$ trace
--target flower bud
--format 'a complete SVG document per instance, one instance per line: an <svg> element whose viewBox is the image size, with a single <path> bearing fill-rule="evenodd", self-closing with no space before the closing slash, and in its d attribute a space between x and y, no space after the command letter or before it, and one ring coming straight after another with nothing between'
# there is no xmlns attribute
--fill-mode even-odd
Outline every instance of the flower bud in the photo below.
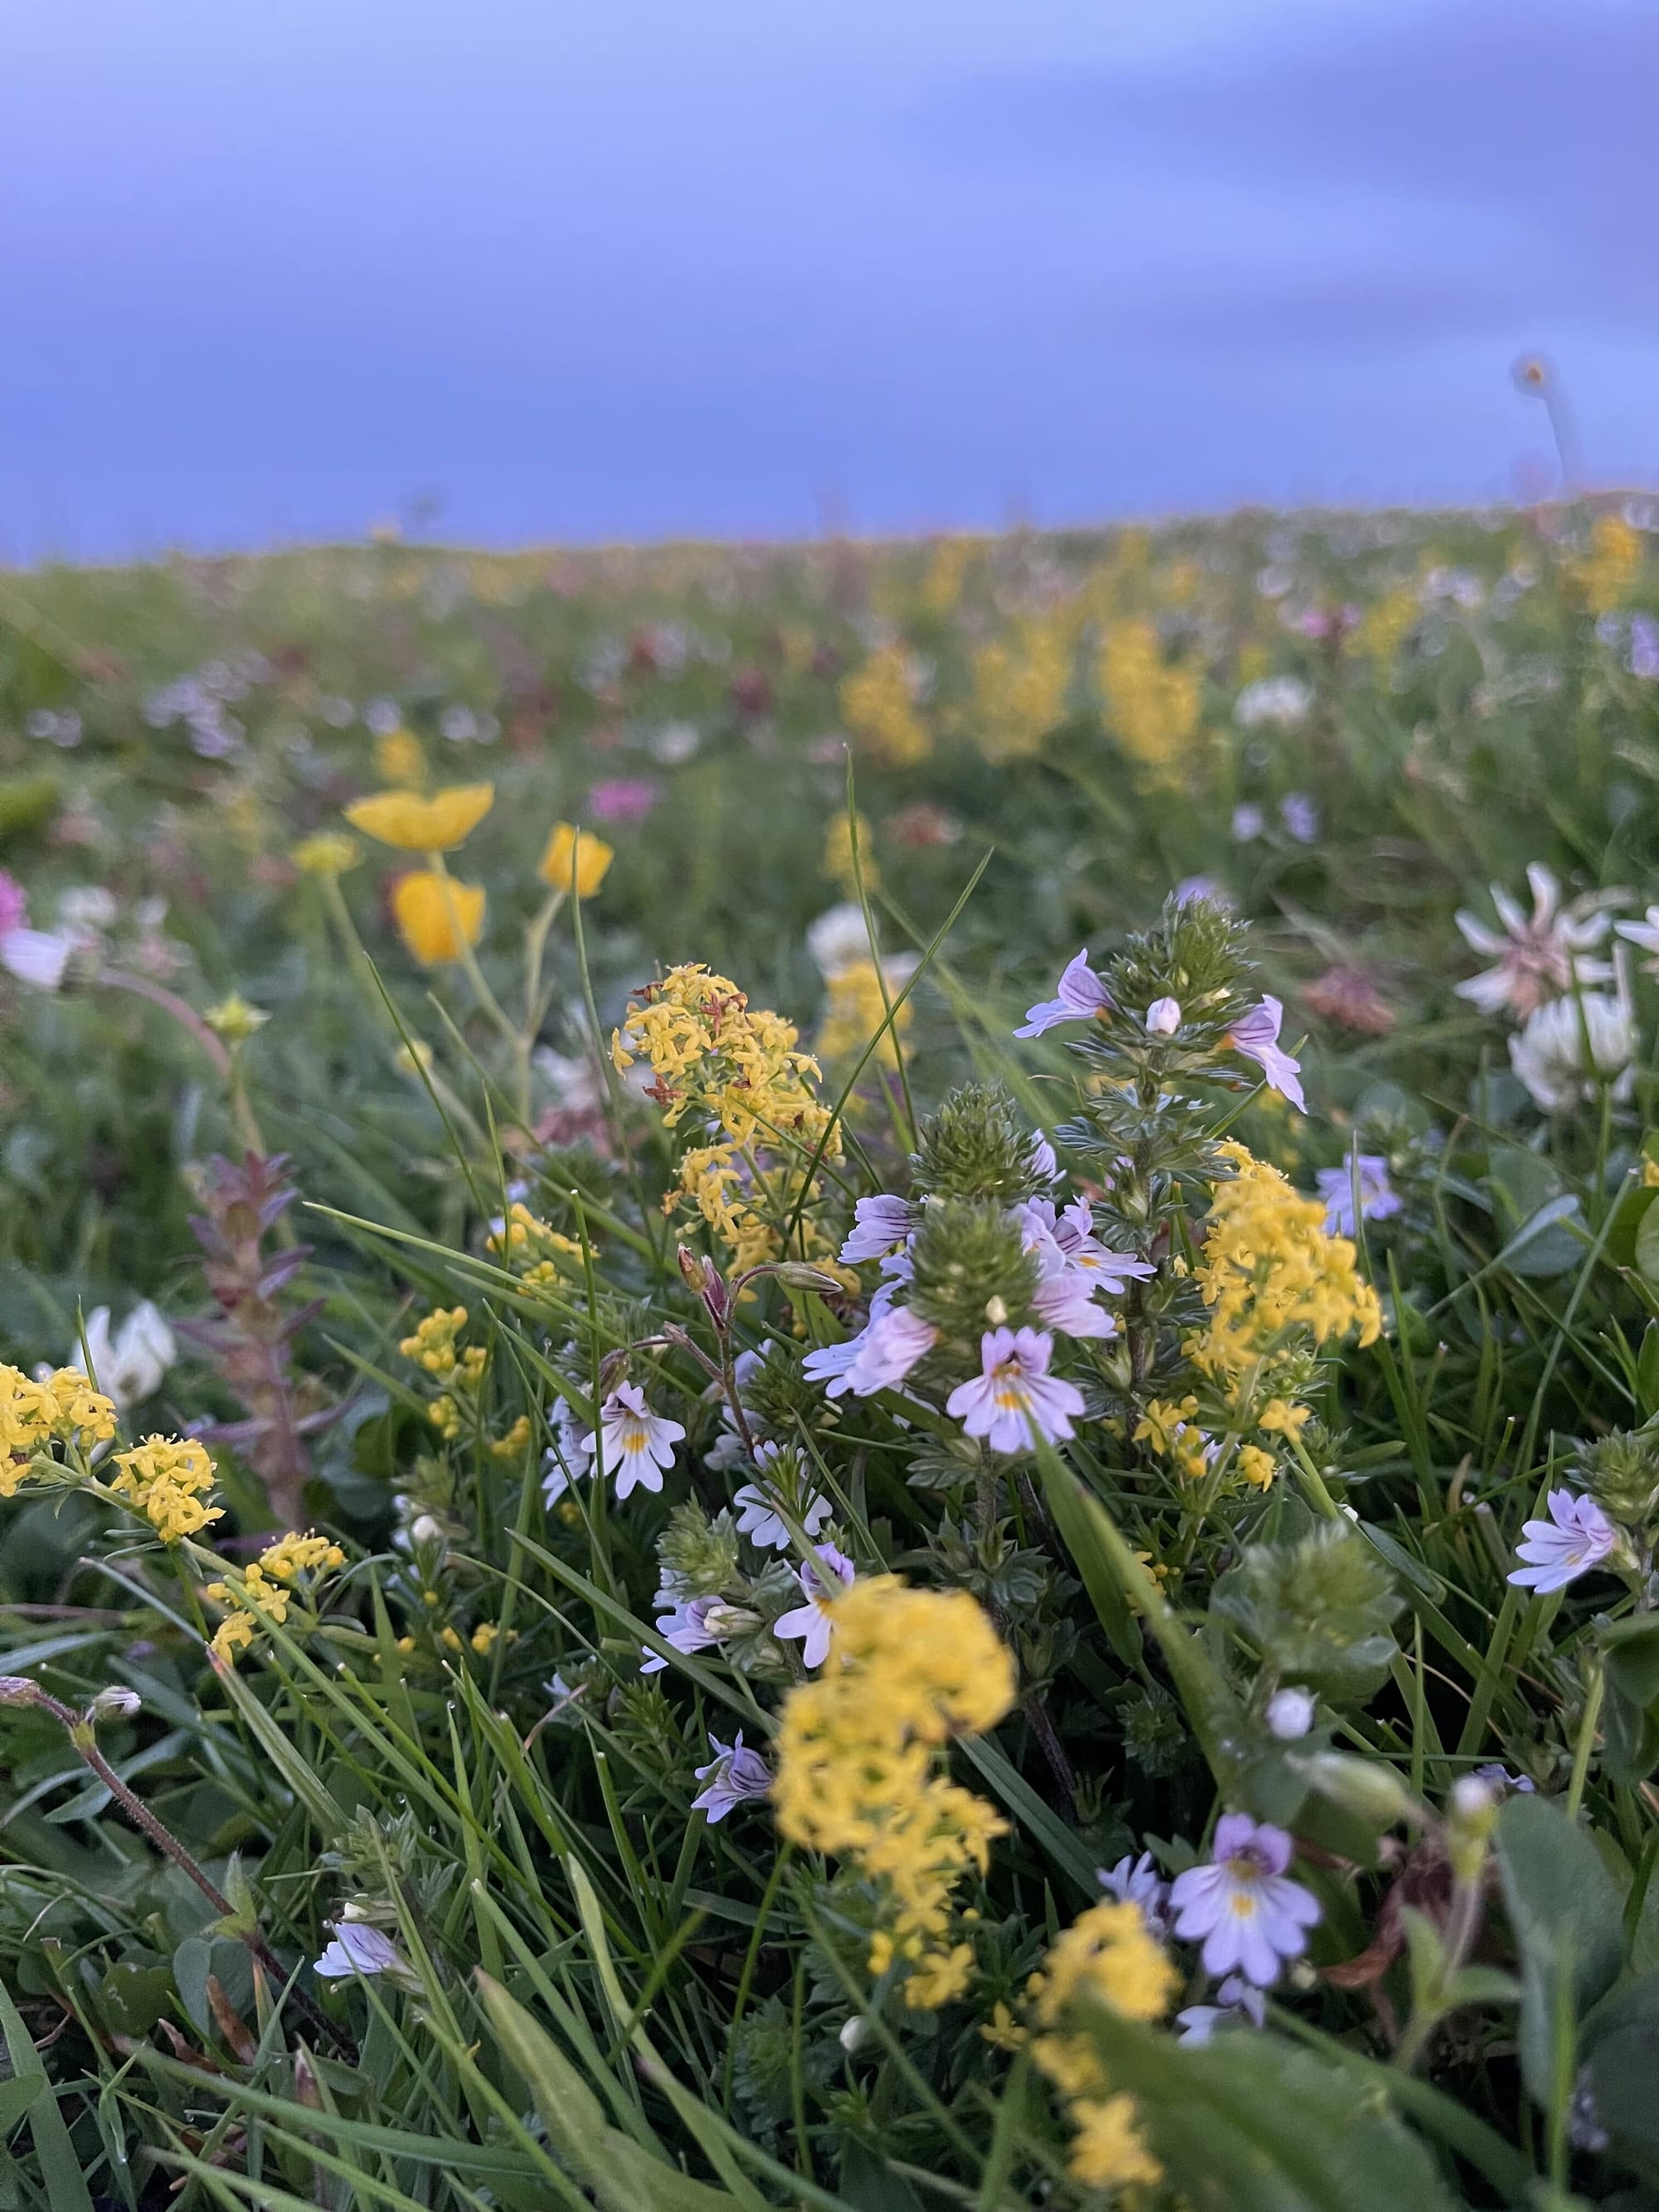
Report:
<svg viewBox="0 0 1659 2212"><path fill-rule="evenodd" d="M1267 1708L1267 1723L1271 1733L1280 1741L1296 1741L1306 1736L1312 1726L1316 1711L1315 1699L1308 1690L1297 1686L1279 1689L1270 1699Z"/></svg>
<svg viewBox="0 0 1659 2212"><path fill-rule="evenodd" d="M1179 1030L1183 1017L1180 1002L1170 996L1162 996L1154 1000L1147 1008L1145 1018L1145 1024L1147 1035L1156 1036L1171 1036Z"/></svg>
<svg viewBox="0 0 1659 2212"><path fill-rule="evenodd" d="M857 2051L866 2039L868 2032L867 2022L861 2014L854 2014L848 2019L838 2032L838 2039L843 2050L850 2055Z"/></svg>
<svg viewBox="0 0 1659 2212"><path fill-rule="evenodd" d="M110 1686L97 1694L88 1708L88 1717L96 1722L107 1722L132 1718L142 1709L142 1700L137 1692L125 1686Z"/></svg>
<svg viewBox="0 0 1659 2212"><path fill-rule="evenodd" d="M1297 1760L1298 1769L1314 1790L1342 1809L1378 1826L1389 1826L1412 1815L1416 1808L1409 1790L1391 1765L1334 1752L1322 1752Z"/></svg>
<svg viewBox="0 0 1659 2212"><path fill-rule="evenodd" d="M30 1678L5 1675L0 1677L0 1705L26 1705L38 1702L40 1693L36 1684Z"/></svg>
<svg viewBox="0 0 1659 2212"><path fill-rule="evenodd" d="M995 1084L969 1083L951 1091L923 1127L920 1147L911 1162L914 1188L921 1196L999 1200L1006 1206L1040 1193L1052 1178L1052 1169L1006 1091Z"/></svg>

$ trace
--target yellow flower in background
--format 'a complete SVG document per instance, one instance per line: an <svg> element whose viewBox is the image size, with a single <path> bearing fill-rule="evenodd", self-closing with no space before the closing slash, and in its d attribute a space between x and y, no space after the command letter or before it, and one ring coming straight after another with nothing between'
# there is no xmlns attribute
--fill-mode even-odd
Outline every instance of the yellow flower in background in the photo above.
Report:
<svg viewBox="0 0 1659 2212"><path fill-rule="evenodd" d="M989 643L975 653L972 660L974 732L980 750L994 763L1038 754L1048 734L1064 719L1072 672L1072 654L1066 620L1059 617L1021 622L1007 639Z"/></svg>
<svg viewBox="0 0 1659 2212"><path fill-rule="evenodd" d="M413 790L391 790L356 801L344 811L353 827L397 849L416 852L445 852L459 846L489 811L495 798L493 784L446 787L428 798Z"/></svg>
<svg viewBox="0 0 1659 2212"><path fill-rule="evenodd" d="M356 840L343 832L323 832L306 839L294 848L290 856L295 865L304 873L319 878L335 877L358 864L362 852Z"/></svg>
<svg viewBox="0 0 1659 2212"><path fill-rule="evenodd" d="M862 749L880 765L900 769L912 766L928 757L933 748L931 736L915 713L913 679L908 657L898 646L880 648L842 684L840 697L843 720Z"/></svg>
<svg viewBox="0 0 1659 2212"><path fill-rule="evenodd" d="M423 790L428 775L426 757L419 738L401 726L380 736L374 750L376 770L387 786L407 790Z"/></svg>
<svg viewBox="0 0 1659 2212"><path fill-rule="evenodd" d="M1110 629L1100 656L1099 678L1112 731L1121 750L1150 789L1171 789L1183 783L1200 749L1200 684L1195 671L1165 662L1155 625L1147 620L1133 620Z"/></svg>
<svg viewBox="0 0 1659 2212"><path fill-rule="evenodd" d="M253 1006L236 994L204 1010L203 1019L207 1027L228 1043L236 1044L246 1042L270 1019L269 1014Z"/></svg>
<svg viewBox="0 0 1659 2212"><path fill-rule="evenodd" d="M893 1068L899 1063L894 1032L901 1037L909 1030L913 1010L909 1000L897 1006L891 1025L885 1028L889 1004L896 1000L915 966L914 961L885 963L886 995L884 999L884 975L873 962L867 959L850 963L827 978L828 1000L816 1044L817 1055L828 1061L860 1053L879 1030L883 1032L876 1057L880 1063Z"/></svg>
<svg viewBox="0 0 1659 2212"><path fill-rule="evenodd" d="M574 869L575 894L580 898L588 898L599 890L614 856L613 848L595 835L577 830L568 822L560 821L554 827L539 866L538 874L556 890L568 892L571 889Z"/></svg>
<svg viewBox="0 0 1659 2212"><path fill-rule="evenodd" d="M854 867L854 823L844 812L831 818L826 831L822 873L838 884L852 896L856 896L857 880ZM872 830L866 818L860 813L856 817L857 863L866 891L874 889L881 879L872 847Z"/></svg>
<svg viewBox="0 0 1659 2212"><path fill-rule="evenodd" d="M1080 2001L1101 2005L1128 2020L1151 2023L1162 2018L1175 1996L1181 1978L1134 1903L1117 1900L1090 1907L1059 1936L1028 1984L1036 2033L1030 2047L1038 2065L1066 2100L1075 2132L1069 2164L1073 2176L1091 2188L1112 2190L1138 2183L1152 2185L1162 2179L1162 2169L1140 2133L1133 2097L1115 2089L1090 2037L1073 2024Z"/></svg>
<svg viewBox="0 0 1659 2212"><path fill-rule="evenodd" d="M433 966L459 960L465 950L477 944L483 928L486 902L485 890L426 871L415 871L398 878L392 890L392 919L408 951L422 965Z"/></svg>
<svg viewBox="0 0 1659 2212"><path fill-rule="evenodd" d="M1589 549L1573 571L1590 611L1598 615L1614 611L1624 605L1644 563L1642 535L1619 515L1606 514L1598 516L1591 526Z"/></svg>

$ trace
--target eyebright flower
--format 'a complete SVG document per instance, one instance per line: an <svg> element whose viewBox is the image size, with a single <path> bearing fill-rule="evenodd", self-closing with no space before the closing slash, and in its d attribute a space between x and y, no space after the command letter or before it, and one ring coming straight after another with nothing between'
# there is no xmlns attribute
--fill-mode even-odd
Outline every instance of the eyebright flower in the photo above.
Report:
<svg viewBox="0 0 1659 2212"><path fill-rule="evenodd" d="M1236 1023L1223 1042L1261 1067L1269 1087L1300 1111L1305 1112L1305 1103L1299 1079L1299 1063L1279 1046L1279 1040L1283 1015L1282 1001L1271 995L1265 995L1259 1004Z"/></svg>
<svg viewBox="0 0 1659 2212"><path fill-rule="evenodd" d="M1517 1557L1525 1564L1510 1572L1507 1579L1514 1585L1533 1588L1543 1594L1563 1589L1583 1574L1603 1564L1619 1542L1619 1529L1594 1499L1564 1488L1547 1493L1548 1521L1529 1520L1523 1524L1523 1541L1517 1546Z"/></svg>
<svg viewBox="0 0 1659 2212"><path fill-rule="evenodd" d="M673 1445L686 1435L684 1425L668 1418L652 1414L646 1404L641 1386L625 1382L613 1390L599 1409L599 1456L615 1476L617 1499L624 1501L638 1484L655 1492L663 1488L663 1473L673 1464ZM595 1457L595 1435L591 1431L582 1442L588 1456Z"/></svg>
<svg viewBox="0 0 1659 2212"><path fill-rule="evenodd" d="M670 1607L670 1611L658 1615L653 1624L658 1632L673 1649L689 1656L714 1647L720 1638L708 1618L719 1601L714 1595L686 1599L666 1588L659 1590L653 1604ZM664 1656L646 1647L641 1662L641 1674L648 1674L662 1671L668 1663Z"/></svg>
<svg viewBox="0 0 1659 2212"><path fill-rule="evenodd" d="M1017 1210L1023 1222L1024 1249L1036 1253L1042 1274L1050 1273L1058 1264L1090 1278L1092 1287L1113 1296L1121 1295L1130 1281L1149 1279L1156 1274L1155 1264L1130 1254L1119 1253L1103 1244L1095 1234L1092 1212L1088 1200L1080 1196L1058 1212L1052 1199L1025 1200Z"/></svg>
<svg viewBox="0 0 1659 2212"><path fill-rule="evenodd" d="M1167 1934L1168 1885L1159 1877L1151 1853L1144 1850L1138 1859L1126 1856L1109 1869L1097 1869L1097 1877L1110 1896L1118 1902L1136 1905L1151 1934L1160 1939Z"/></svg>
<svg viewBox="0 0 1659 2212"><path fill-rule="evenodd" d="M748 1537L757 1547L785 1551L792 1541L788 1527L780 1514L778 1496L764 1486L745 1484L737 1490L733 1501L740 1509L737 1533ZM831 1517L833 1509L829 1500L815 1493L808 1493L797 1516L808 1536L814 1536Z"/></svg>
<svg viewBox="0 0 1659 2212"><path fill-rule="evenodd" d="M598 892L614 856L614 849L603 840L564 821L554 826L538 872L554 890L568 892L574 885L577 897L586 899Z"/></svg>
<svg viewBox="0 0 1659 2212"><path fill-rule="evenodd" d="M797 1572L805 1602L780 1616L773 1624L772 1634L781 1640L801 1642L801 1661L810 1672L822 1666L830 1651L835 1626L834 1607L842 1590L855 1582L854 1564L834 1546L826 1542L815 1547L815 1560L802 1563Z"/></svg>
<svg viewBox="0 0 1659 2212"><path fill-rule="evenodd" d="M693 1809L705 1812L709 1826L717 1825L739 1803L767 1796L772 1786L772 1771L759 1753L744 1747L742 1729L738 1729L732 1744L724 1743L710 1731L709 1742L715 1756L709 1763L694 1770L695 1778L706 1786L692 1802Z"/></svg>
<svg viewBox="0 0 1659 2212"><path fill-rule="evenodd" d="M393 920L407 951L422 966L436 966L460 960L464 951L477 943L483 930L486 903L485 890L430 871L414 871L398 877L391 894Z"/></svg>
<svg viewBox="0 0 1659 2212"><path fill-rule="evenodd" d="M854 1226L844 1241L838 1255L843 1263L852 1265L881 1258L905 1243L912 1228L912 1209L908 1200L895 1196L882 1194L859 1199L855 1205Z"/></svg>
<svg viewBox="0 0 1659 2212"><path fill-rule="evenodd" d="M494 805L494 786L487 784L447 787L428 797L413 790L395 790L375 793L345 808L346 819L362 832L399 850L425 853L447 852L459 846Z"/></svg>
<svg viewBox="0 0 1659 2212"><path fill-rule="evenodd" d="M327 1924L333 1929L332 1938L313 1965L313 1972L326 1978L343 1978L354 1974L371 1976L385 1972L406 1975L411 1971L391 1939L381 1930L364 1922L344 1917Z"/></svg>
<svg viewBox="0 0 1659 2212"><path fill-rule="evenodd" d="M860 1396L870 1396L883 1389L896 1388L938 1340L938 1329L907 1309L890 1304L873 1315L858 1340L858 1352L842 1372L842 1387Z"/></svg>
<svg viewBox="0 0 1659 2212"><path fill-rule="evenodd" d="M1090 966L1086 947L1066 967L1060 976L1055 999L1032 1006L1028 1011L1025 1024L1014 1030L1016 1037L1035 1037L1065 1022L1091 1018L1111 1011L1112 1002L1103 982Z"/></svg>
<svg viewBox="0 0 1659 2212"><path fill-rule="evenodd" d="M1328 1234L1352 1237L1356 1225L1354 1186L1358 1183L1358 1218L1369 1221L1387 1219L1401 1212L1403 1201L1392 1188L1386 1157L1361 1153L1342 1167L1317 1170L1316 1180L1321 1197L1326 1201L1326 1227Z"/></svg>
<svg viewBox="0 0 1659 2212"><path fill-rule="evenodd" d="M1530 917L1499 884L1490 888L1503 932L1498 933L1465 910L1455 915L1456 926L1474 951L1497 959L1495 966L1455 986L1455 992L1490 1015L1507 1012L1522 1020L1580 986L1609 981L1613 971L1605 961L1585 957L1606 938L1610 924L1607 914L1587 908L1584 901L1562 907L1559 882L1547 867L1534 862L1526 872L1534 902Z"/></svg>
<svg viewBox="0 0 1659 2212"><path fill-rule="evenodd" d="M1070 1421L1084 1413L1084 1399L1074 1386L1048 1373L1054 1340L1048 1334L1024 1328L1017 1331L1003 1327L986 1332L981 1338L982 1375L957 1387L947 1401L946 1412L962 1421L967 1435L984 1438L994 1451L1010 1454L1030 1449L1032 1424L1049 1443L1069 1439L1074 1433Z"/></svg>
<svg viewBox="0 0 1659 2212"><path fill-rule="evenodd" d="M1203 1966L1214 1976L1239 1972L1259 1987L1268 1987L1277 1979L1284 1960L1299 1955L1306 1947L1306 1931L1322 1918L1320 1903L1306 1888L1285 1875L1291 1856L1291 1838L1284 1830L1236 1813L1218 1821L1211 1862L1178 1875L1170 1891L1177 1937L1203 1941Z"/></svg>
<svg viewBox="0 0 1659 2212"><path fill-rule="evenodd" d="M1217 2029L1236 2026L1261 2028L1266 2021L1266 1996L1262 1990L1255 1988L1237 1973L1224 1979L1216 1991L1216 2002L1188 2006L1176 2014L1176 2020L1182 2031L1177 2040L1188 2047L1200 2047L1208 2043Z"/></svg>
<svg viewBox="0 0 1659 2212"><path fill-rule="evenodd" d="M1659 904L1649 905L1643 919L1638 921L1618 921L1613 925L1619 936L1634 945L1650 957L1640 964L1647 974L1659 975Z"/></svg>

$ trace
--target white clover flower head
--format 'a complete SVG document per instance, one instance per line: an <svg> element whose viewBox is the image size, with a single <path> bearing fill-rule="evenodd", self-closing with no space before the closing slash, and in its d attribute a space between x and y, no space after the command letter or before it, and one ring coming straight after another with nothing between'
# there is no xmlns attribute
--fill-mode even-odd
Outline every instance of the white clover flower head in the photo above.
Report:
<svg viewBox="0 0 1659 2212"><path fill-rule="evenodd" d="M1604 1085L1616 1101L1626 1097L1633 1085L1636 1042L1631 1010L1624 1001L1602 994L1583 991L1577 995L1554 999L1535 1007L1519 1032L1510 1036L1509 1049L1513 1069L1540 1110L1555 1114L1595 1099Z"/></svg>

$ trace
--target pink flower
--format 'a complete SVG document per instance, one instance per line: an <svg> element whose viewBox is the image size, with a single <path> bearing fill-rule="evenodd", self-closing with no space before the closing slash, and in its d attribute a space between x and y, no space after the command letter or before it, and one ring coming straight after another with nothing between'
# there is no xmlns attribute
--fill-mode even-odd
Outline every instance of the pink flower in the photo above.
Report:
<svg viewBox="0 0 1659 2212"><path fill-rule="evenodd" d="M1089 966L1086 947L1064 969L1054 1000L1032 1006L1028 1011L1026 1023L1013 1032L1018 1037L1034 1037L1064 1022L1088 1019L1110 1011L1112 1003L1103 983Z"/></svg>
<svg viewBox="0 0 1659 2212"><path fill-rule="evenodd" d="M957 1387L947 1401L947 1413L962 1421L968 1436L985 1438L994 1451L1010 1454L1030 1449L1033 1422L1039 1434L1052 1443L1072 1437L1071 1418L1084 1413L1084 1400L1074 1386L1048 1373L1053 1346L1052 1335L1026 1328L1015 1331L1005 1327L986 1332L981 1338L982 1375Z"/></svg>
<svg viewBox="0 0 1659 2212"><path fill-rule="evenodd" d="M1235 1024L1224 1042L1261 1067L1269 1087L1301 1111L1306 1110L1299 1075L1299 1063L1279 1046L1279 1039L1284 1009L1279 999L1267 995Z"/></svg>
<svg viewBox="0 0 1659 2212"><path fill-rule="evenodd" d="M1320 1905L1311 1893L1284 1873L1291 1856L1291 1838L1281 1829L1237 1813L1218 1821L1210 1864L1188 1869L1172 1883L1169 1902L1176 1915L1174 1934L1185 1940L1203 1939L1202 1961L1206 1972L1218 1978L1238 1971L1251 1983L1265 1989L1277 1979L1282 1961L1305 1949L1307 1930L1322 1918Z"/></svg>
<svg viewBox="0 0 1659 2212"><path fill-rule="evenodd" d="M593 786L589 794L587 810L598 822L608 823L640 822L651 811L659 796L659 787L649 779L623 777L605 780Z"/></svg>
<svg viewBox="0 0 1659 2212"><path fill-rule="evenodd" d="M1527 1563L1508 1575L1510 1584L1533 1587L1541 1594L1559 1590L1604 1562L1618 1543L1618 1529L1595 1500L1562 1488L1547 1494L1548 1521L1529 1520L1523 1524L1524 1540L1517 1547L1517 1558Z"/></svg>
<svg viewBox="0 0 1659 2212"><path fill-rule="evenodd" d="M22 887L9 872L0 869L0 937L25 926L27 922L27 895Z"/></svg>

